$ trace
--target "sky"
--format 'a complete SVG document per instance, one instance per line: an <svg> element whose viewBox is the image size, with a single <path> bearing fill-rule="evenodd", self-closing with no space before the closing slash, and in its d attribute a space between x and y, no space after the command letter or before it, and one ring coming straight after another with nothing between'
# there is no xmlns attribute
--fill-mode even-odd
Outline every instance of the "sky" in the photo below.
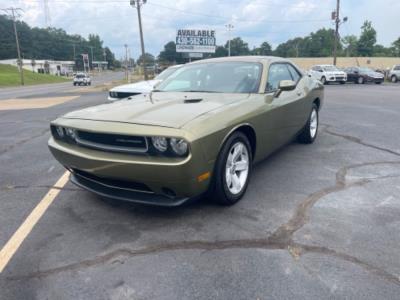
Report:
<svg viewBox="0 0 400 300"><path fill-rule="evenodd" d="M336 7L336 0L178 0L172 1L148 0L142 7L142 18L146 51L157 56L167 42L175 39L177 29L211 29L216 30L217 45L223 45L228 40L229 34L225 25L231 23L234 27L230 35L234 37L239 36L248 43L251 49L265 41L269 42L274 48L280 43L298 36L305 36L322 28L334 28L334 24L330 19L331 13ZM129 0L47 0L50 14L50 23L52 27L62 28L70 34L79 34L85 37L90 33L98 34L107 46L120 58L124 55L124 44L128 44L132 58L137 58L140 53L140 43L136 8L129 6ZM400 37L399 15L400 9L400 0L341 0L340 17L348 16L348 21L341 26L340 36L352 34L359 35L361 26L365 20L370 20L377 31L378 43L387 46ZM12 6L24 9L20 19L32 26L45 27L44 0L0 0L0 9Z"/></svg>

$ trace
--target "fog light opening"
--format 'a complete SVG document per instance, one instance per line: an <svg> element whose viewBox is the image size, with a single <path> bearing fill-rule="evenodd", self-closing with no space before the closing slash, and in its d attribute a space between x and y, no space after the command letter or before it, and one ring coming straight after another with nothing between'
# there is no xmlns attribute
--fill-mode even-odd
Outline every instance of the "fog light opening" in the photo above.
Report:
<svg viewBox="0 0 400 300"><path fill-rule="evenodd" d="M163 194L169 198L174 198L176 197L176 193L172 190L168 188L164 187L162 189Z"/></svg>

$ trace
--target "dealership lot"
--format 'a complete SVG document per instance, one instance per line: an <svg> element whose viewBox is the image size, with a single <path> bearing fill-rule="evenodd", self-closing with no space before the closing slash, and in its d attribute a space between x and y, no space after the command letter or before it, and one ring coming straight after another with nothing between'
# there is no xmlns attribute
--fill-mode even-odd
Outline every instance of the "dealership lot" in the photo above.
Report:
<svg viewBox="0 0 400 300"><path fill-rule="evenodd" d="M325 104L320 116L322 124L317 141L312 145L291 144L256 166L245 198L233 207L220 207L206 200L183 207L171 209L149 207L103 200L68 183L63 187L46 212L26 238L0 275L0 299L55 299L64 298L87 299L210 299L339 298L396 299L400 292L400 136L400 84L368 85L328 85L325 90ZM76 92L70 88L34 91L27 94L0 96L1 101L17 98L43 103L43 98L66 99L53 106L0 110L0 250L18 228L65 171L51 156L46 145L49 135L49 121L68 111L106 102L106 93L93 90Z"/></svg>

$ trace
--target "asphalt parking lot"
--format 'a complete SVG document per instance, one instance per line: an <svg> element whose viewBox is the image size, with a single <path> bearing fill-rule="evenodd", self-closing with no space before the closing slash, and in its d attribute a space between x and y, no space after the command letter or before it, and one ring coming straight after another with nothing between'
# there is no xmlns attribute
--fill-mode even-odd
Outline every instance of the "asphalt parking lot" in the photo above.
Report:
<svg viewBox="0 0 400 300"><path fill-rule="evenodd" d="M0 274L0 299L301 299L399 299L400 290L400 84L368 85L326 85L325 103L320 116L321 126L317 140L313 145L290 144L256 166L246 195L236 206L221 207L205 200L180 208L166 209L103 200L68 183L62 189ZM0 110L0 250L18 228L65 171L52 157L47 148L49 121L69 111L105 102L106 93L90 89L73 92L72 87L65 90L40 91L34 95L20 95L25 99L70 97L53 106L37 108ZM11 96L0 97L0 103Z"/></svg>

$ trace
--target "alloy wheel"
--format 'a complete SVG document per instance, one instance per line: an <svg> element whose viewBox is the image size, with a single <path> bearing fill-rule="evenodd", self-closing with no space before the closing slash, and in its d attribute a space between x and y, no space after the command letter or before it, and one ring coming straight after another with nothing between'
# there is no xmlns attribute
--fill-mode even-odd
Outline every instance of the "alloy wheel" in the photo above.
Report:
<svg viewBox="0 0 400 300"><path fill-rule="evenodd" d="M318 126L318 119L317 112L315 108L313 108L310 118L310 134L311 138L314 138L317 132Z"/></svg>
<svg viewBox="0 0 400 300"><path fill-rule="evenodd" d="M227 187L231 193L235 195L240 193L246 185L247 179L249 172L249 155L247 147L241 142L237 142L230 148L226 163L225 171L226 183Z"/></svg>

